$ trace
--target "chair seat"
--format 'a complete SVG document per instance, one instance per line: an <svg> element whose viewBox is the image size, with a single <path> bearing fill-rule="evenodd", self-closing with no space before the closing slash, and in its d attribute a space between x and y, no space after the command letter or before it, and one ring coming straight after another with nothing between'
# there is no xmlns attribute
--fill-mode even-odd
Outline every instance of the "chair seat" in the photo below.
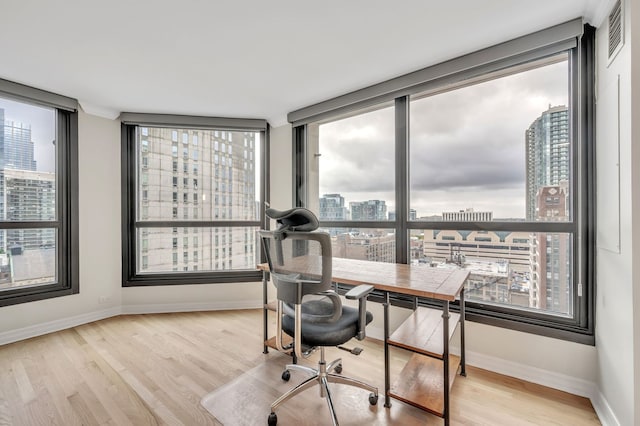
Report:
<svg viewBox="0 0 640 426"><path fill-rule="evenodd" d="M335 346L344 344L351 339L356 336L358 329L358 309L346 306L342 306L342 315L336 322L325 322L313 323L302 321L301 336L302 334L302 344L309 346ZM331 314L333 307L332 303L320 300L314 300L303 303L303 312L312 312L316 314ZM284 315L283 318L283 330L288 334L294 336L294 318ZM372 321L373 317L371 313L366 311L366 323L368 324Z"/></svg>

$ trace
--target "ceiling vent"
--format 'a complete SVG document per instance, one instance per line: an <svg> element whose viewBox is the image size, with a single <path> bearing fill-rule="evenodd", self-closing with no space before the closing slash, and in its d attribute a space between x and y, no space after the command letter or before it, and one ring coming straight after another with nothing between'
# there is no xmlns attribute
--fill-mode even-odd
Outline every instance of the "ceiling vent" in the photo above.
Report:
<svg viewBox="0 0 640 426"><path fill-rule="evenodd" d="M621 0L617 0L608 17L608 58L610 63L620 50L623 44L623 17L622 2Z"/></svg>

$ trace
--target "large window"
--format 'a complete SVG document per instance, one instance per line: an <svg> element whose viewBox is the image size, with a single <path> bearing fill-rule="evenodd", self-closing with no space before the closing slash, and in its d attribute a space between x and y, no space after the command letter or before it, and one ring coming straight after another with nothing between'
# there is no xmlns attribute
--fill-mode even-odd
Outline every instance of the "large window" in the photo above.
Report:
<svg viewBox="0 0 640 426"><path fill-rule="evenodd" d="M471 271L465 287L469 318L498 325L589 343L593 343L593 193L592 91L593 84L592 29L572 22L499 46L328 101L333 111L320 104L290 114L296 130L296 149L307 161L294 163L305 191L299 191L298 201L318 214L322 227L332 235L334 256L386 262L393 261L428 268L461 268ZM576 31L575 36L548 43L555 36L565 37L570 30Z"/></svg>
<svg viewBox="0 0 640 426"><path fill-rule="evenodd" d="M77 118L74 100L13 83L0 80L0 305L7 305L78 293L77 210Z"/></svg>
<svg viewBox="0 0 640 426"><path fill-rule="evenodd" d="M260 248L257 232L264 222L262 206L264 202L265 146L266 125L258 120L246 129L224 127L235 123L232 119L217 124L214 119L210 126L171 126L156 122L123 123L123 150L127 190L124 213L127 222L124 235L126 271L124 285L180 284L257 280L261 277L254 267L260 262Z"/></svg>

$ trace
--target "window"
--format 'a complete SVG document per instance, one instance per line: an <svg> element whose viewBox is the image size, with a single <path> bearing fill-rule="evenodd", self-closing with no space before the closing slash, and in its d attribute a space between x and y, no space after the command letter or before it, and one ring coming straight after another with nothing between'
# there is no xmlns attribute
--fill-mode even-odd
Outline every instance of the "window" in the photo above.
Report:
<svg viewBox="0 0 640 426"><path fill-rule="evenodd" d="M123 236L126 275L124 286L248 281L260 280L261 276L254 266L260 262L261 251L257 248L253 257L238 256L232 263L233 253L240 253L240 247L259 244L255 234L264 224L263 209L258 208L264 203L264 149L266 125L262 120L247 120L256 126L256 129L226 130L202 127L200 120L197 128L185 121L185 128L173 128L154 121L154 126L149 126L146 138L156 149L148 154L150 158L147 173L149 208L144 212L138 208L143 193L139 153L142 139L140 129L144 123L134 122L128 123L126 113L123 120L124 133L123 147L127 162L128 195L124 200L123 219L136 218L127 222L128 231ZM248 137L257 145L255 173L235 173L219 187L217 176L226 176L222 169L232 169L232 154L221 154L229 159L227 166L216 162L216 131L225 138L235 133L240 137ZM186 160L183 168L175 171L170 160L174 153L172 139L174 134L181 134L186 154L188 141L198 141L190 146L194 157L203 165L194 169L195 176L187 176L190 169ZM147 268L142 268L141 248L136 241L144 230L154 247L147 254ZM177 246L176 232L181 232L185 235L182 242L182 265L177 265L177 255L172 253ZM214 256L221 252L225 261L222 267L216 266ZM221 229L228 238L218 240L213 238ZM194 243L191 253L187 249L190 237ZM237 124L233 120L223 119L225 123ZM153 115L147 115L150 120L160 119ZM198 193L185 190L192 187ZM182 189L175 189L179 181ZM221 209L222 217L216 215Z"/></svg>
<svg viewBox="0 0 640 426"><path fill-rule="evenodd" d="M349 94L349 103L341 105L340 97L327 103L292 112L289 116L294 125L295 202L318 213L321 227L331 234L334 256L386 262L412 263L419 267L468 269L471 275L465 287L468 315L471 320L593 344L593 265L593 171L588 168L594 155L592 117L593 53L593 29L576 20L562 25L576 34L550 48L537 42L555 34L566 38L555 27L527 37L527 52L521 43L509 43L423 70L374 86L359 92ZM461 66L457 73L449 74L455 66ZM251 159L246 150L242 159ZM495 53L495 61L485 61ZM504 56L505 49L514 53Z"/></svg>
<svg viewBox="0 0 640 426"><path fill-rule="evenodd" d="M79 289L78 281L77 134L77 101L0 79L0 307L78 293ZM148 146L141 143L141 150Z"/></svg>

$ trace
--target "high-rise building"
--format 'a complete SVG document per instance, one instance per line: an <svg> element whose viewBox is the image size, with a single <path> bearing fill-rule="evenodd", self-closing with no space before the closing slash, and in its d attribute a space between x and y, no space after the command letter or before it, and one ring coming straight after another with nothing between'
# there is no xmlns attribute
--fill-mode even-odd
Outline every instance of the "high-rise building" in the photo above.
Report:
<svg viewBox="0 0 640 426"><path fill-rule="evenodd" d="M572 293L571 279L572 273L569 263L571 248L570 235L563 233L533 233L531 241L531 260L530 273L531 277L530 300L530 307L566 314L570 313ZM567 219L568 191L566 181L562 181L561 185L541 187L538 192L536 199L538 210L538 221L563 221Z"/></svg>
<svg viewBox="0 0 640 426"><path fill-rule="evenodd" d="M327 220L342 221L348 219L348 211L346 207L344 198L339 194L324 194L319 200L319 220Z"/></svg>
<svg viewBox="0 0 640 426"><path fill-rule="evenodd" d="M530 126L525 132L526 150L526 220L535 221L539 216L537 210L536 199L539 189L545 186L559 185L561 181L568 181L570 176L570 154L569 123L568 108L564 106L551 107L542 113Z"/></svg>
<svg viewBox="0 0 640 426"><path fill-rule="evenodd" d="M255 177L256 158L259 154L255 133L212 130L155 128L140 128L140 184L139 188L140 220L160 221L173 220L257 220L259 216L256 195L258 187ZM255 265L255 254L258 249L256 231L250 227L142 228L140 238L141 251L139 269L144 272L181 271L200 271L251 268Z"/></svg>
<svg viewBox="0 0 640 426"><path fill-rule="evenodd" d="M349 203L351 214L351 219L355 221L364 221L387 220L387 208L384 200L367 200L369 201L355 202L351 202Z"/></svg>
<svg viewBox="0 0 640 426"><path fill-rule="evenodd" d="M417 219L417 211L414 209L410 209L409 212L409 220L413 220L412 221ZM395 211L389 211L388 215L388 219L391 221L397 220L396 219L396 215Z"/></svg>
<svg viewBox="0 0 640 426"><path fill-rule="evenodd" d="M55 204L56 200L55 189L55 173L26 170L16 170L7 168L3 171L6 206L6 220L15 221L55 221ZM27 250L43 248L53 248L55 244L55 229L25 229L6 230L7 245L9 249Z"/></svg>
<svg viewBox="0 0 640 426"><path fill-rule="evenodd" d="M568 108L564 106L550 107L530 125L526 132L526 219L532 221L565 221L569 218L570 194L569 186L571 149L570 145ZM571 249L568 233L533 233L531 240L531 267L530 306L540 309L568 314L571 306L571 272L567 265Z"/></svg>
<svg viewBox="0 0 640 426"><path fill-rule="evenodd" d="M0 133L0 218L7 220L25 221L32 220L41 220L46 216L48 221L56 218L49 217L51 208L55 208L55 204L49 204L55 201L55 175L50 173L27 173L36 171L36 162L34 158L34 146L31 133L31 125L8 120L5 120L4 109L0 109L0 125L3 129ZM5 252L8 247L37 248L44 243L42 239L49 241L50 236L45 236L46 232L38 230L15 230L0 234L0 246ZM26 173L17 173L12 171L22 171Z"/></svg>

